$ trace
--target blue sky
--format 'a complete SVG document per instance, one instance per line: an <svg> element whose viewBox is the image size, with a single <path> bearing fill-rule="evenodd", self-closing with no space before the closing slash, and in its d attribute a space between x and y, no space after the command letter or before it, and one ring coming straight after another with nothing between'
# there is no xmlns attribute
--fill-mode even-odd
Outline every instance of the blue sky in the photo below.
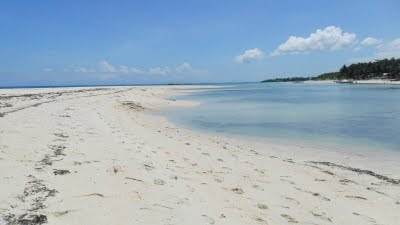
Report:
<svg viewBox="0 0 400 225"><path fill-rule="evenodd" d="M187 82L219 82L256 81L267 78L287 76L306 76L338 70L343 64L389 57L400 57L400 1L353 0L349 1L308 0L300 1L193 1L189 0L181 1L74 1L44 1L1 0L0 8L0 86L17 85L117 84Z"/></svg>

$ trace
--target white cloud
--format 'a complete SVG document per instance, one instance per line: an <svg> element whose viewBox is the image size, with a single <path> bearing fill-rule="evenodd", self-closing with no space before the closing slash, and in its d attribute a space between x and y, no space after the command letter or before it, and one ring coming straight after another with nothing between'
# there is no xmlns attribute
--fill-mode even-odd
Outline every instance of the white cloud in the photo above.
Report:
<svg viewBox="0 0 400 225"><path fill-rule="evenodd" d="M165 68L157 67L153 67L155 68L151 68L148 70L148 74L155 75L166 75L170 73L171 71L169 67L163 67Z"/></svg>
<svg viewBox="0 0 400 225"><path fill-rule="evenodd" d="M264 56L264 52L261 50L257 48L253 48L255 49L250 49L246 50L243 54L236 56L235 60L236 62L241 64L242 63L249 62L253 60L262 58Z"/></svg>
<svg viewBox="0 0 400 225"><path fill-rule="evenodd" d="M199 70L192 67L189 63L185 62L180 65L174 69L169 69L171 68L167 66L163 67L158 66L149 68L144 70L133 67L131 67L124 65L117 66L112 64L105 60L98 62L98 70L81 67L73 66L64 69L64 72L88 73L98 72L105 74L123 74L146 75L167 75L175 73L205 73L205 70Z"/></svg>
<svg viewBox="0 0 400 225"><path fill-rule="evenodd" d="M176 68L176 71L179 73L185 73L200 74L204 74L209 72L206 70L194 68L192 65L186 62L183 63Z"/></svg>
<svg viewBox="0 0 400 225"><path fill-rule="evenodd" d="M189 63L185 62L183 63L176 68L177 71L180 72L190 72L194 70L192 66Z"/></svg>
<svg viewBox="0 0 400 225"><path fill-rule="evenodd" d="M369 37L365 38L362 42L361 40L361 45L368 46L377 45L383 43L381 42L383 41L376 38L372 37Z"/></svg>
<svg viewBox="0 0 400 225"><path fill-rule="evenodd" d="M292 54L308 52L320 50L334 50L349 46L356 41L356 34L352 33L343 32L340 27L333 26L329 26L324 29L317 29L316 32L312 33L307 37L302 37L290 36L286 42L278 46L276 50L271 53L271 56L274 56L282 54Z"/></svg>
<svg viewBox="0 0 400 225"><path fill-rule="evenodd" d="M382 44L377 47L377 51L375 55L377 60L378 59L388 58L395 57L400 57L400 38L398 38L386 43Z"/></svg>
<svg viewBox="0 0 400 225"><path fill-rule="evenodd" d="M99 63L99 71L103 73L113 73L132 74L145 74L149 72L147 72L133 67L129 67L125 65L116 66L112 64L105 60L104 60Z"/></svg>
<svg viewBox="0 0 400 225"><path fill-rule="evenodd" d="M51 68L43 68L43 71L46 72L52 72L54 70Z"/></svg>
<svg viewBox="0 0 400 225"><path fill-rule="evenodd" d="M145 72L139 69L132 67L133 68L129 68L129 73L138 74L144 74Z"/></svg>
<svg viewBox="0 0 400 225"><path fill-rule="evenodd" d="M361 62L366 62L378 60L382 59L395 57L396 58L400 58L400 38L398 38L391 41L387 42L385 42L381 41L379 44L374 46L374 50L373 54L369 54L369 55L365 57L361 57L349 60L350 63Z"/></svg>
<svg viewBox="0 0 400 225"><path fill-rule="evenodd" d="M91 69L83 67L77 67L73 69L74 72L81 73L92 73L97 72L93 69Z"/></svg>
<svg viewBox="0 0 400 225"><path fill-rule="evenodd" d="M114 73L118 72L118 71L115 66L114 66L105 60L104 60L99 63L99 65L100 71L104 73Z"/></svg>
<svg viewBox="0 0 400 225"><path fill-rule="evenodd" d="M129 73L130 72L130 68L127 66L121 65L119 68L119 72L124 73Z"/></svg>

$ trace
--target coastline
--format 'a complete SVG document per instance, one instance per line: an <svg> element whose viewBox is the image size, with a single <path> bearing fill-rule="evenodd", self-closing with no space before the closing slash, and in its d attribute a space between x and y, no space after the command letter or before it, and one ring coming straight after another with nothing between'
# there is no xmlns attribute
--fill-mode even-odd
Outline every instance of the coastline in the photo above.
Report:
<svg viewBox="0 0 400 225"><path fill-rule="evenodd" d="M400 81L395 81L379 79L372 79L370 80L353 80L354 83L352 84L362 84L385 85L399 85L400 83ZM303 83L318 84L330 84L335 83L335 80L318 80L316 81L306 81Z"/></svg>
<svg viewBox="0 0 400 225"><path fill-rule="evenodd" d="M4 100L0 108L0 204L0 225L24 219L40 221L46 219L48 224L256 224L395 224L400 221L399 174L389 171L396 162L375 164L363 156L331 154L326 152L317 153L301 146L265 143L211 135L177 126L164 117L151 112L175 107L193 107L199 103L172 99L184 90L197 88L192 86L158 86L36 89L14 90L0 90L0 99ZM315 158L308 158L306 152Z"/></svg>

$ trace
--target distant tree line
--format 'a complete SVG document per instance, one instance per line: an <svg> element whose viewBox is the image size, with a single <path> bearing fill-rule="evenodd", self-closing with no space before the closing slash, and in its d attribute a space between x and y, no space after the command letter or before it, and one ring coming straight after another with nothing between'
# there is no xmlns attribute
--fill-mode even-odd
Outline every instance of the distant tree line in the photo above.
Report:
<svg viewBox="0 0 400 225"><path fill-rule="evenodd" d="M341 68L339 72L324 73L318 76L314 77L295 77L283 78L269 79L261 82L296 82L312 80L341 80L345 79L358 80L379 79L383 79L400 80L400 59L390 58L392 59L388 59L378 60L374 62L358 63L347 66L345 65Z"/></svg>
<svg viewBox="0 0 400 225"><path fill-rule="evenodd" d="M396 79L400 79L400 59L390 58L392 59L387 59L379 60L374 62L362 63L352 64L348 66L344 65L340 70L338 75L338 79L348 79L363 80L377 78Z"/></svg>

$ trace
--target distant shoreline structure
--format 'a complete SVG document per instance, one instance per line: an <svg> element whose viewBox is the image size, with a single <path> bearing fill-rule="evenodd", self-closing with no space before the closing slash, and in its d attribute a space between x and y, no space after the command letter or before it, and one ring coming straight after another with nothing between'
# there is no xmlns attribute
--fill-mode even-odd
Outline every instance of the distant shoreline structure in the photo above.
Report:
<svg viewBox="0 0 400 225"><path fill-rule="evenodd" d="M378 60L374 62L370 62L362 63L352 64L348 66L345 65L337 72L324 73L315 77L293 77L281 78L267 79L260 82L294 82L317 81L332 81L338 83L370 83L389 84L398 83L400 80L400 59L390 58L392 59L388 59ZM366 81L375 81L373 82L364 82Z"/></svg>

